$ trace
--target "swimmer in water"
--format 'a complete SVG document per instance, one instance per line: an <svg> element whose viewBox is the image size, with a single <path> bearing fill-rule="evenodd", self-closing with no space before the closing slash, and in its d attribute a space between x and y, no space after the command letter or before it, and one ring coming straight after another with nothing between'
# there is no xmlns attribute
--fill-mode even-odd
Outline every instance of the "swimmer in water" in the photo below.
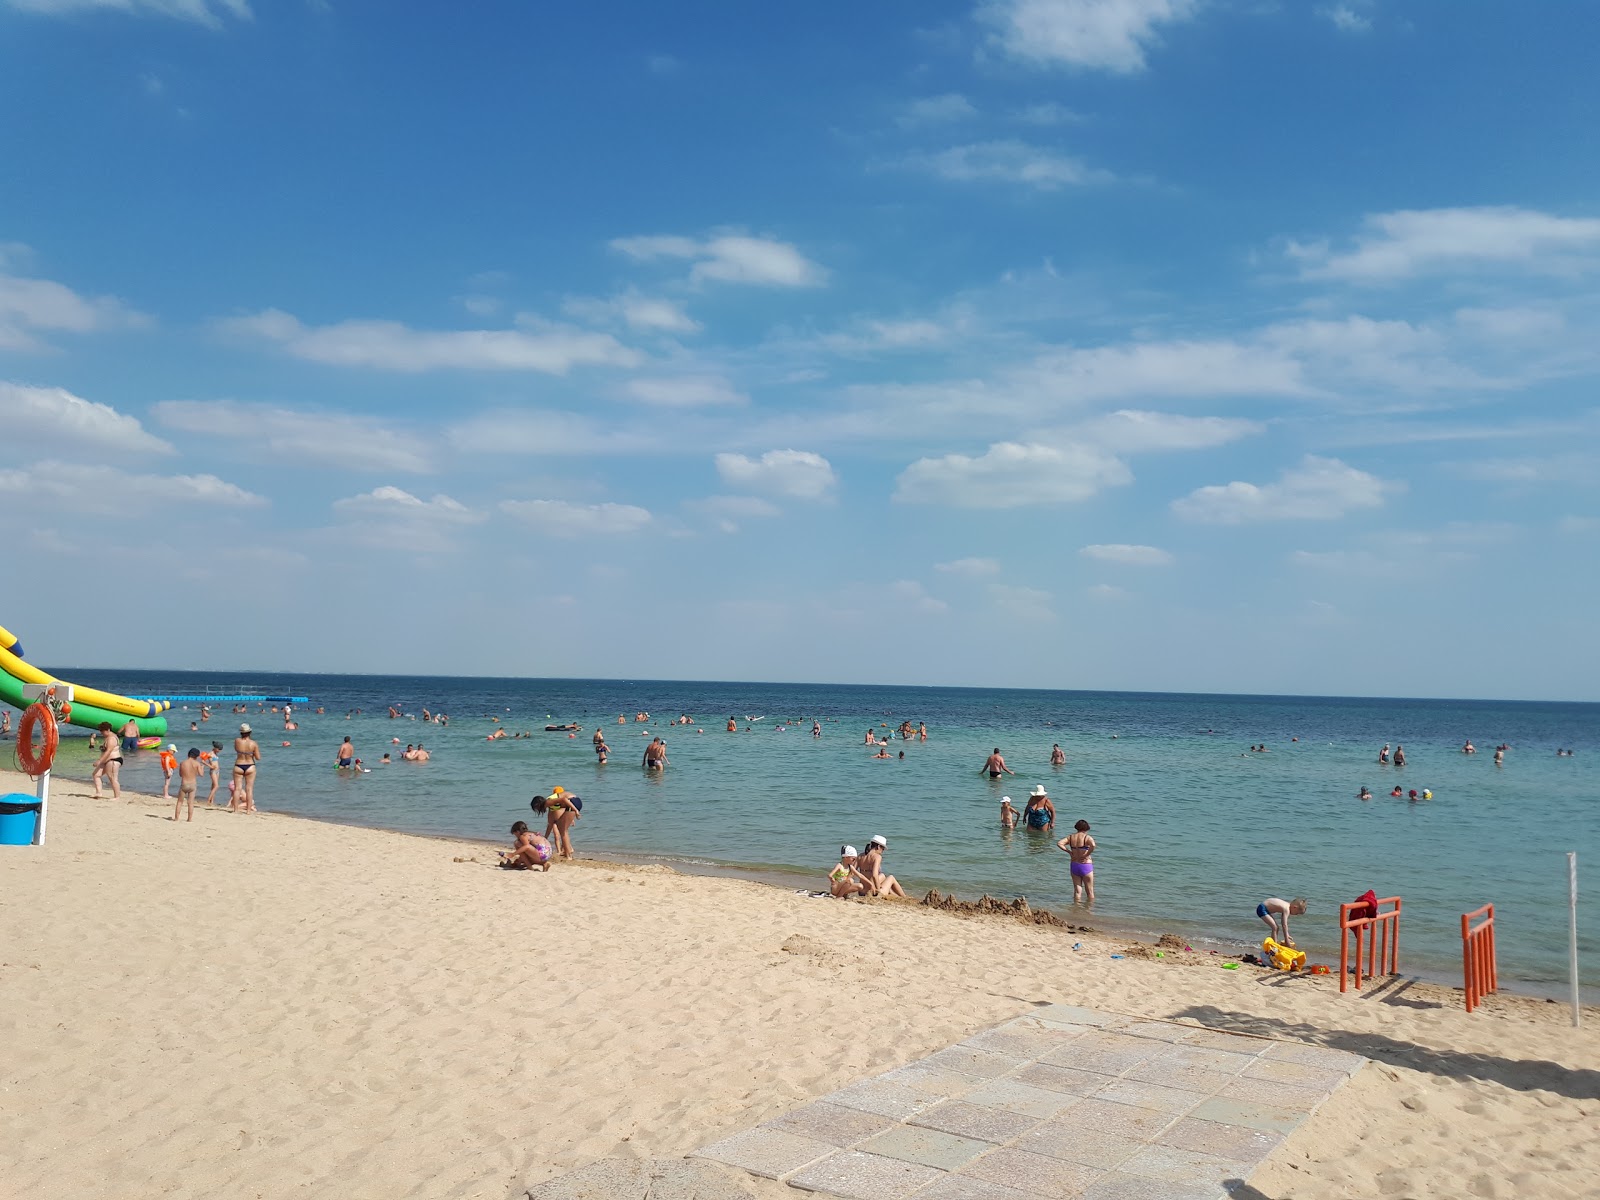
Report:
<svg viewBox="0 0 1600 1200"><path fill-rule="evenodd" d="M1386 765L1389 763L1390 751L1390 746L1387 742L1380 752L1377 760L1379 764Z"/></svg>
<svg viewBox="0 0 1600 1200"><path fill-rule="evenodd" d="M1018 812L1013 808L1010 796L1003 796L1000 805L1000 822L1003 829L1014 829L1018 821Z"/></svg>
<svg viewBox="0 0 1600 1200"><path fill-rule="evenodd" d="M1372 794L1367 786L1363 785L1360 790L1356 798L1363 801L1372 800Z"/></svg>
<svg viewBox="0 0 1600 1200"><path fill-rule="evenodd" d="M1065 756L1059 744L1053 744L1050 760L1050 765L1055 766L1061 766L1065 764Z"/></svg>

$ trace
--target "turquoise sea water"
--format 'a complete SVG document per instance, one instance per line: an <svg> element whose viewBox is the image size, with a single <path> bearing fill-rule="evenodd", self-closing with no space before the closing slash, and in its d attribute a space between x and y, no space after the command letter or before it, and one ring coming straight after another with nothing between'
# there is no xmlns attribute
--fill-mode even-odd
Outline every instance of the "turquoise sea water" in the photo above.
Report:
<svg viewBox="0 0 1600 1200"><path fill-rule="evenodd" d="M1265 932L1252 910L1265 895L1306 895L1312 908L1295 926L1296 939L1316 957L1337 955L1337 905L1368 889L1404 896L1403 968L1453 980L1460 971L1459 915L1489 901L1496 904L1501 977L1528 990L1560 995L1567 973L1566 851L1580 854L1580 945L1587 999L1600 996L1600 704L1143 694L811 685L103 672L60 669L62 678L132 694L250 688L311 697L291 734L271 714L250 716L265 750L257 800L264 809L413 832L505 841L510 822L529 818L528 797L561 784L587 802L574 836L580 854L616 854L785 875L819 887L841 844L883 833L891 843L886 865L914 895L932 886L966 897L1026 895L1035 907L1070 908L1067 858L1053 847L1079 816L1091 822L1098 846L1096 919L1217 947L1256 944ZM1008 794L1019 810L1034 783L1047 786L1061 818L1053 835L1000 831L997 802ZM925 720L930 740L894 744L906 759L874 760L863 731ZM220 711L198 736L186 730L195 713L173 712L171 739L182 749L231 739L238 718ZM358 778L332 770L335 748L347 732L373 773ZM160 791L159 768L151 751L131 761L123 777L131 788ZM421 739L434 753L433 762L375 767L382 753ZM658 777L639 769L644 745L656 733L666 738L671 766ZM385 716L388 703L420 717L423 706L451 715L449 728ZM991 783L979 769L995 745L1018 775ZM1375 764L1382 743L1403 743L1410 761L1403 770ZM61 769L84 777L91 757L81 743L66 748ZM614 748L610 765L597 767L589 739L598 724ZM1395 782L1436 796L1415 804L1386 796ZM530 740L484 741L496 718ZM583 723L576 739L542 727L571 720ZM1048 767L1052 742L1066 750L1066 767ZM1498 743L1512 745L1503 768L1491 762ZM1370 803L1353 799L1362 783L1376 794ZM697 719L690 727L667 724L682 713ZM1459 753L1469 736L1481 752Z"/></svg>

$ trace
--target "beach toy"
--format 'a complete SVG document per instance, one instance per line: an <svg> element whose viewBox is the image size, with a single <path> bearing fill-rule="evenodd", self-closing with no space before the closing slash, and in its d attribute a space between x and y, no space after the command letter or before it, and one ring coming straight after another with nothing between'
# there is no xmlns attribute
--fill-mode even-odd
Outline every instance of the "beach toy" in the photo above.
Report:
<svg viewBox="0 0 1600 1200"><path fill-rule="evenodd" d="M1073 944L1074 945L1070 948L1075 951L1081 950L1082 946L1082 942L1078 942Z"/></svg>
<svg viewBox="0 0 1600 1200"><path fill-rule="evenodd" d="M1327 975L1331 973L1330 967L1325 964L1314 964L1309 969L1310 973L1314 975Z"/></svg>
<svg viewBox="0 0 1600 1200"><path fill-rule="evenodd" d="M1277 970L1286 971L1296 971L1304 969L1306 962L1306 953L1280 943L1268 936L1262 943L1263 952L1269 964Z"/></svg>
<svg viewBox="0 0 1600 1200"><path fill-rule="evenodd" d="M1109 957L1114 960L1122 959L1126 956L1118 954L1114 954Z"/></svg>
<svg viewBox="0 0 1600 1200"><path fill-rule="evenodd" d="M1155 951L1155 957L1160 958L1164 958L1164 952L1160 951Z"/></svg>
<svg viewBox="0 0 1600 1200"><path fill-rule="evenodd" d="M157 748L161 743L161 739L157 736L148 736L137 739L136 746L139 749L146 749Z"/></svg>
<svg viewBox="0 0 1600 1200"><path fill-rule="evenodd" d="M1237 962L1227 962L1222 964L1221 963L1222 969L1233 970L1237 970L1240 964Z"/></svg>

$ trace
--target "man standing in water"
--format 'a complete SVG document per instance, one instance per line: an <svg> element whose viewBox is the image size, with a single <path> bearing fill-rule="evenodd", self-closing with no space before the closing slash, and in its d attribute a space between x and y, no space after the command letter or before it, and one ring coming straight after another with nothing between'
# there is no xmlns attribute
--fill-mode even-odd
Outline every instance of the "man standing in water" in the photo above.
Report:
<svg viewBox="0 0 1600 1200"><path fill-rule="evenodd" d="M1066 760L1064 753L1058 744L1053 744L1050 760L1050 766L1060 766L1064 765Z"/></svg>
<svg viewBox="0 0 1600 1200"><path fill-rule="evenodd" d="M982 770L986 772L991 780L1001 778L1002 773L1012 775L1016 774L1007 767L1001 754L1000 748L996 747L986 761Z"/></svg>
<svg viewBox="0 0 1600 1200"><path fill-rule="evenodd" d="M1394 755L1393 763L1395 767L1404 767L1406 760L1403 746L1396 744Z"/></svg>
<svg viewBox="0 0 1600 1200"><path fill-rule="evenodd" d="M662 770L667 763L665 743L657 736L645 749L642 766L647 770Z"/></svg>

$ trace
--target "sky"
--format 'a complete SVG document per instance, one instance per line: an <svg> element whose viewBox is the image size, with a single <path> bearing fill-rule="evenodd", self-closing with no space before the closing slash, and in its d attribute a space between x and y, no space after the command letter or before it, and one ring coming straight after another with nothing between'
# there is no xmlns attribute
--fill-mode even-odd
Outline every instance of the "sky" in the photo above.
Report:
<svg viewBox="0 0 1600 1200"><path fill-rule="evenodd" d="M0 0L0 500L9 548L0 616L41 664L189 669L758 680L1274 693L1600 700L1600 167L1591 147L1600 116L1600 5L1378 0L891 0L801 4L484 1L454 8L370 0Z"/></svg>

